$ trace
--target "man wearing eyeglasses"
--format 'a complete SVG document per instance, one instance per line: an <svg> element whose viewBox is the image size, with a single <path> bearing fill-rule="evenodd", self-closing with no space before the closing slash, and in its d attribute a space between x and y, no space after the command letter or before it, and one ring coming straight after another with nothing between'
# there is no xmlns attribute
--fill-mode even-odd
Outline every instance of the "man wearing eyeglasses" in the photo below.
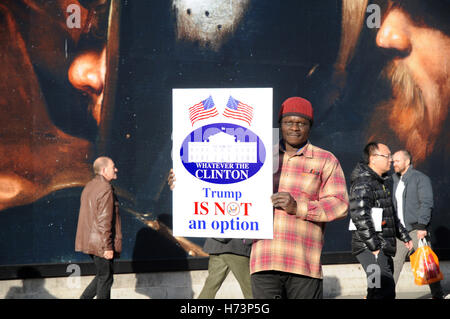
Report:
<svg viewBox="0 0 450 319"><path fill-rule="evenodd" d="M390 169L392 158L391 152L386 145L375 142L371 142L366 145L363 155L364 161L357 164L351 175L350 200L350 217L356 228L352 233L352 252L361 264L367 276L367 299L395 299L395 283L393 275L393 257L396 252L396 237L405 243L408 250L412 250L412 241L407 231L401 224L395 212L388 183L389 179L385 175Z"/></svg>
<svg viewBox="0 0 450 319"><path fill-rule="evenodd" d="M339 162L333 154L311 144L308 139L313 120L313 110L310 102L300 97L292 97L283 102L279 115L282 137L279 152L279 170L274 176L274 193L271 198L274 209L274 231L273 239L257 240L253 243L250 264L253 297L259 299L287 298L291 299L322 298L323 294L322 271L320 260L326 223L346 216L348 207L348 197L344 175Z"/></svg>

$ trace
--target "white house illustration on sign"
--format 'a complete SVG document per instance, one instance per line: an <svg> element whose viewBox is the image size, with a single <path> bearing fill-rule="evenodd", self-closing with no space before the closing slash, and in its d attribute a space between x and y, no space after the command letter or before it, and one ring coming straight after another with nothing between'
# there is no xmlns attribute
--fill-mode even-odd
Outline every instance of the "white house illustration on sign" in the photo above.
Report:
<svg viewBox="0 0 450 319"><path fill-rule="evenodd" d="M189 162L211 162L240 163L257 163L257 142L243 142L237 141L235 136L222 132L209 136L209 142L188 142L188 158Z"/></svg>

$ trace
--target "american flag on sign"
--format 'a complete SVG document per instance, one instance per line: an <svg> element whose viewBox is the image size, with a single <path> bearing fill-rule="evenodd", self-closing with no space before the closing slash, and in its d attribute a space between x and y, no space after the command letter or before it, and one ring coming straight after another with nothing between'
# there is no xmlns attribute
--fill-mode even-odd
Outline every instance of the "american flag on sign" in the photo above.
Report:
<svg viewBox="0 0 450 319"><path fill-rule="evenodd" d="M189 117L193 126L196 121L207 119L218 115L219 114L216 108L212 98L210 95L208 98L194 105L189 108Z"/></svg>
<svg viewBox="0 0 450 319"><path fill-rule="evenodd" d="M248 123L250 126L253 116L253 107L243 103L235 99L231 96L230 96L224 112L223 115L229 118L231 118L244 121Z"/></svg>

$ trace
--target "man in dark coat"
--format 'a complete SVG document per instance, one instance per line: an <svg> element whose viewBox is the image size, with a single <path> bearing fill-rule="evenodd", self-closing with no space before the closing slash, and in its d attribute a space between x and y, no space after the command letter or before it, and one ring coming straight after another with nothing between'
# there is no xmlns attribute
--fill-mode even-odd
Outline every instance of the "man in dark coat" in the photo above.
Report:
<svg viewBox="0 0 450 319"><path fill-rule="evenodd" d="M393 165L395 173L393 177L394 184L393 189L393 203L400 221L407 230L413 241L414 249L417 249L418 245L420 239L426 239L428 244L431 244L430 227L433 208L434 204L432 187L430 179L428 176L412 167L412 157L410 152L406 150L399 150L393 156ZM400 243L397 243L397 252L394 258L394 280L397 283L405 261L405 258L408 252ZM443 299L444 295L440 281L430 284L431 295L435 299Z"/></svg>
<svg viewBox="0 0 450 319"><path fill-rule="evenodd" d="M350 202L350 213L352 221L357 229L352 232L352 252L361 264L366 273L368 281L367 299L395 299L395 284L393 276L393 262L392 258L396 252L396 236L403 241L409 250L412 248L412 242L406 230L400 223L394 211L392 200L387 181L383 176L390 168L392 157L389 149L386 145L372 141L364 148L364 163L358 163L351 175ZM382 218L377 222L376 214L380 214Z"/></svg>

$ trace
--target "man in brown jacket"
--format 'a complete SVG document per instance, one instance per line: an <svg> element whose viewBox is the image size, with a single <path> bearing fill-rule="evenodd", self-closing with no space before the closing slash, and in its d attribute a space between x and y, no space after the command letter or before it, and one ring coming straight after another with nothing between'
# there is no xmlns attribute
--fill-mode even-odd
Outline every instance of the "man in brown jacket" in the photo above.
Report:
<svg viewBox="0 0 450 319"><path fill-rule="evenodd" d="M107 157L99 157L94 162L93 166L95 177L87 183L81 194L81 199L77 231L75 245L75 250L90 255L94 262L96 269L96 276L81 295L81 299L91 299L97 296L97 299L109 299L111 287L113 283L113 258L121 253L122 245L122 241L121 225L118 206L118 202L114 194L110 181L117 178L117 169L113 161Z"/></svg>

